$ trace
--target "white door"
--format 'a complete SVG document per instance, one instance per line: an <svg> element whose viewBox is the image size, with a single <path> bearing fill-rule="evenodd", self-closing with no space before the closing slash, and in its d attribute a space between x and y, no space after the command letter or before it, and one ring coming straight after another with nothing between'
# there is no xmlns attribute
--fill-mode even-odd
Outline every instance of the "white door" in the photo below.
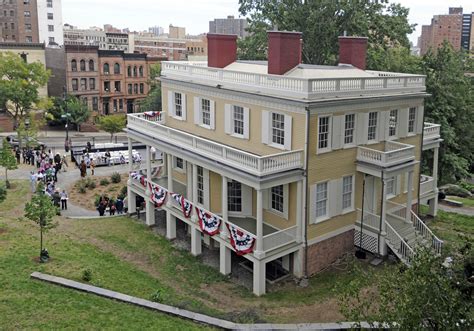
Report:
<svg viewBox="0 0 474 331"><path fill-rule="evenodd" d="M376 214L377 207L376 204L376 178L372 176L366 176L365 181L365 189L364 206L364 210L371 213Z"/></svg>

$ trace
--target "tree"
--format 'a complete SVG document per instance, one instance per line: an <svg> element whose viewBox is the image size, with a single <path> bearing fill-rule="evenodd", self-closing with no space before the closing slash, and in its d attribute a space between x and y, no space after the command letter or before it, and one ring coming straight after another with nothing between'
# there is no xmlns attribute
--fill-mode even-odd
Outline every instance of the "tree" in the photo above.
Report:
<svg viewBox="0 0 474 331"><path fill-rule="evenodd" d="M10 188L10 184L8 180L8 170L12 170L17 169L17 164L15 156L9 144L5 138L2 143L2 148L0 151L0 166L5 168L5 185L7 189Z"/></svg>
<svg viewBox="0 0 474 331"><path fill-rule="evenodd" d="M358 322L366 321L372 324L384 323L386 328L395 328L401 330L415 330L422 329L439 330L470 329L473 321L470 312L472 305L472 285L466 287L472 274L472 253L470 249L455 257L454 264L450 267L444 266L442 258L427 250L418 250L410 268L399 265L399 272L394 272L392 268L374 276L372 282L376 287L369 290L360 291L360 280L349 282L339 298L341 311L347 319Z"/></svg>
<svg viewBox="0 0 474 331"><path fill-rule="evenodd" d="M54 205L50 197L44 193L43 187L39 187L36 194L34 194L30 202L26 203L24 211L25 211L25 217L30 220L39 225L40 231L40 262L42 257L43 247L43 234L57 225L54 221L54 217L59 214L59 208Z"/></svg>
<svg viewBox="0 0 474 331"><path fill-rule="evenodd" d="M63 115L69 116L69 122L75 125L77 130L79 130L81 124L87 121L90 115L90 112L88 106L76 97L70 96L67 100L67 114L65 108L62 109Z"/></svg>
<svg viewBox="0 0 474 331"><path fill-rule="evenodd" d="M10 52L0 53L0 77L4 77L0 82L0 95L2 95L2 100L6 101L11 104L13 109L14 123L15 127L28 113L32 109L33 105L38 103L40 99L38 90L47 84L50 73L40 62L28 63L15 53Z"/></svg>
<svg viewBox="0 0 474 331"><path fill-rule="evenodd" d="M19 141L19 147L25 147L29 148L32 147L36 147L36 140L40 127L45 124L44 118L39 119L34 116L34 114L30 113L27 118L22 119L19 124L17 130L18 137Z"/></svg>
<svg viewBox="0 0 474 331"><path fill-rule="evenodd" d="M150 88L147 97L139 102L140 109L142 112L149 111L159 111L162 109L161 98L161 85L158 79L161 73L161 65L158 63L151 67L150 74L150 78L148 82Z"/></svg>
<svg viewBox="0 0 474 331"><path fill-rule="evenodd" d="M116 133L120 132L125 128L126 124L126 117L122 115L107 115L109 116L104 116L99 119L99 128L111 134L111 142L113 139L113 135Z"/></svg>
<svg viewBox="0 0 474 331"><path fill-rule="evenodd" d="M369 37L369 48L378 47L385 49L394 45L400 45L409 49L409 41L406 35L414 31L414 25L408 24L408 16L409 10L397 4L388 4L387 0L377 1L364 1L352 0L344 1L322 0L305 1L295 0L239 0L239 10L242 15L248 16L250 36L239 42L239 59L264 59L267 41L266 32L274 27L284 31L300 31L303 35L303 62L313 64L336 64L338 49L338 37L344 34Z"/></svg>

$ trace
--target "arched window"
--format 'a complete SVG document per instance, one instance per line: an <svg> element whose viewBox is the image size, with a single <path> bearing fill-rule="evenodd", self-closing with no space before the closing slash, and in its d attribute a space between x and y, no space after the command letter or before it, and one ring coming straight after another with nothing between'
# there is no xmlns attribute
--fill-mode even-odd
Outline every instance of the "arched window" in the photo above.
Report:
<svg viewBox="0 0 474 331"><path fill-rule="evenodd" d="M128 66L127 69L127 76L130 77L132 76L132 70L131 66Z"/></svg>
<svg viewBox="0 0 474 331"><path fill-rule="evenodd" d="M144 76L143 66L140 66L139 69L139 76L142 77Z"/></svg>
<svg viewBox="0 0 474 331"><path fill-rule="evenodd" d="M134 66L133 71L133 76L136 77L137 77L137 68L138 67Z"/></svg>
<svg viewBox="0 0 474 331"><path fill-rule="evenodd" d="M72 60L71 63L71 70L73 71L77 71L77 62L76 60Z"/></svg>
<svg viewBox="0 0 474 331"><path fill-rule="evenodd" d="M84 60L80 60L80 71L86 71L86 64Z"/></svg>
<svg viewBox="0 0 474 331"><path fill-rule="evenodd" d="M114 74L120 74L120 65L117 63L115 63L114 66Z"/></svg>
<svg viewBox="0 0 474 331"><path fill-rule="evenodd" d="M104 74L109 74L110 72L109 68L109 64L108 63L104 63L103 68Z"/></svg>
<svg viewBox="0 0 474 331"><path fill-rule="evenodd" d="M93 60L91 59L89 62L89 71L94 71L95 69L95 65Z"/></svg>

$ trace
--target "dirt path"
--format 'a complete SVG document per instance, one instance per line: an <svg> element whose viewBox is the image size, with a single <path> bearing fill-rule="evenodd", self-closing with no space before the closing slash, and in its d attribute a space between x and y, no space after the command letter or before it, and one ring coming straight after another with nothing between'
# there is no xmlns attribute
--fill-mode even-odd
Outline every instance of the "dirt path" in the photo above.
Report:
<svg viewBox="0 0 474 331"><path fill-rule="evenodd" d="M443 211L452 213L456 213L468 216L474 216L474 208L470 207L455 207L440 203L439 205L439 209Z"/></svg>

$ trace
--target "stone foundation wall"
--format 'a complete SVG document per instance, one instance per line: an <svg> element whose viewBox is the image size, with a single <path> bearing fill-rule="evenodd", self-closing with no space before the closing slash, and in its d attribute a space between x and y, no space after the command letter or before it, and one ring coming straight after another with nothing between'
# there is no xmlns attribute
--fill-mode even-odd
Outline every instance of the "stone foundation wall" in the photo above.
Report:
<svg viewBox="0 0 474 331"><path fill-rule="evenodd" d="M334 262L345 253L354 251L354 230L351 230L315 244L308 247L308 261L307 265L308 269L308 275L312 275L324 269Z"/></svg>

